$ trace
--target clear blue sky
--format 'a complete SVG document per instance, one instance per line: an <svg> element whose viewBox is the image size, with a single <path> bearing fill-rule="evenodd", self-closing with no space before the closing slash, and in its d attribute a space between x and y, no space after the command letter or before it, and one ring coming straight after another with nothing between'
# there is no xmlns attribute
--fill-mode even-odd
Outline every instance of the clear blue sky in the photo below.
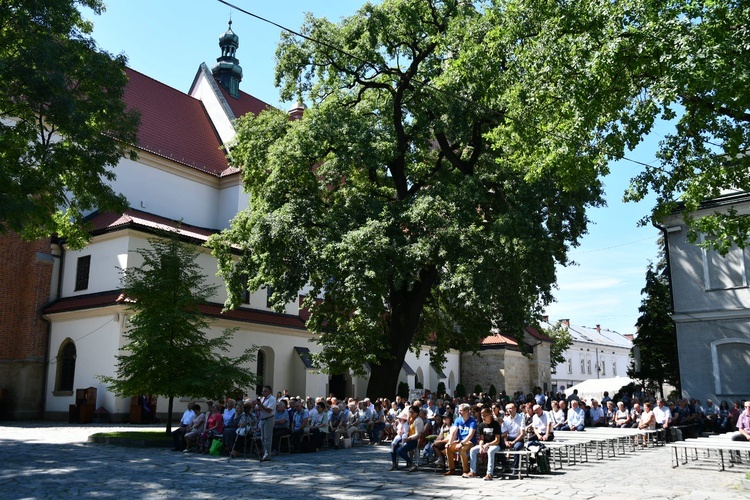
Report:
<svg viewBox="0 0 750 500"><path fill-rule="evenodd" d="M109 0L105 14L91 18L95 23L94 37L102 48L116 54L125 53L132 68L184 92L188 91L201 61L211 67L219 55L218 38L226 29L231 14L233 31L241 38L237 56L243 69L241 89L272 105L287 109L289 104L279 103L278 93L273 85L275 48L280 36L280 29L237 11L215 0ZM636 222L650 211L651 201L623 204L620 200L631 176L638 172L640 167L632 162L621 161L612 165L612 174L605 179L608 207L590 210L591 225L588 233L570 255L579 265L558 270L557 301L546 308L551 321L567 317L573 324L593 327L597 324L623 334L634 333L647 263L656 258L658 231L651 226L638 228ZM356 0L287 0L275 2L252 0L237 0L234 5L294 30L299 28L307 11L334 21L354 13L363 2ZM627 157L645 163L654 162L654 149L660 137L656 132Z"/></svg>

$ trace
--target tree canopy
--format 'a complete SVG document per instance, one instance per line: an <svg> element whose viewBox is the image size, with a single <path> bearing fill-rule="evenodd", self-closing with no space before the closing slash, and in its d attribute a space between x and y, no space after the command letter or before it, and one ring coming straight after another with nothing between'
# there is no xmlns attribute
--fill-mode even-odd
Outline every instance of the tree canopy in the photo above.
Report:
<svg viewBox="0 0 750 500"><path fill-rule="evenodd" d="M552 339L552 343L550 347L550 360L551 370L553 374L556 373L556 367L569 361L564 356L565 351L571 346L573 341L567 327L563 326L562 322L558 321L557 323L549 328L543 330L545 335Z"/></svg>
<svg viewBox="0 0 750 500"><path fill-rule="evenodd" d="M428 343L438 366L451 346L472 351L494 326L517 336L551 298L556 263L567 263L566 252L586 230L585 208L602 204L599 176L606 168L607 155L589 146L595 136L591 125L574 116L528 112L517 79L529 71L519 58L518 14L484 13L465 1L390 1L364 6L358 13L336 24L309 16L301 30L306 39L285 35L278 49L277 79L284 99L302 97L311 104L299 121L290 121L285 113L271 110L238 120L238 138L231 157L242 166L244 183L251 195L250 207L235 218L231 228L213 242L223 275L230 281L230 303L237 303L241 289L273 286L276 305L296 299L298 290L310 287L305 304L313 313L308 325L322 347L321 359L330 372L370 369L370 396L393 394L406 351ZM242 252L237 260L230 251L232 244Z"/></svg>
<svg viewBox="0 0 750 500"><path fill-rule="evenodd" d="M659 119L671 119L684 110L675 135L664 138L659 152L663 164L643 169L627 195L638 200L651 188L658 194L657 218L673 209L679 195L689 213L703 197L743 180L750 168L727 169L727 158L745 163L747 100L747 4L722 0L526 1L384 0L336 23L308 16L298 36L284 35L277 51L277 80L283 100L299 99L311 104L299 121L290 121L285 114L274 110L240 120L232 158L241 168L252 203L214 243L222 274L230 281L230 305L237 303L241 289L272 286L277 306L296 298L298 290L309 287L306 303L313 313L308 324L323 349L321 360L333 372L349 368L370 371L370 396L392 395L406 350L429 344L438 365L449 347L472 350L493 327L516 336L552 298L556 264L568 265L567 252L587 230L586 208L602 205L602 177L609 172L608 163L635 147ZM232 245L242 253L235 259L229 250Z"/></svg>
<svg viewBox="0 0 750 500"><path fill-rule="evenodd" d="M104 9L101 0L0 0L0 152L0 232L15 231L29 239L43 237L56 233L67 237L69 246L79 247L89 239L83 219L86 211L94 209L121 211L127 207L125 199L115 193L108 184L114 177L112 169L135 142L139 116L126 110L122 97L127 78L124 71L125 57L112 55L98 48L90 35L92 25L81 16L79 7L88 7L97 15Z"/></svg>
<svg viewBox="0 0 750 500"><path fill-rule="evenodd" d="M143 259L143 265L122 270L124 293L130 305L128 328L124 335L127 341L117 356L117 377L101 377L111 391L123 397L146 394L169 397L167 428L169 432L174 397L220 397L233 392L241 392L256 382L255 374L246 366L256 357L250 348L236 358L227 355L234 330L229 329L216 336L210 336L207 331L212 322L200 309L216 291L216 286L207 284L197 260L198 254L194 246L181 242L177 234L173 233L149 239L150 247L136 250Z"/></svg>

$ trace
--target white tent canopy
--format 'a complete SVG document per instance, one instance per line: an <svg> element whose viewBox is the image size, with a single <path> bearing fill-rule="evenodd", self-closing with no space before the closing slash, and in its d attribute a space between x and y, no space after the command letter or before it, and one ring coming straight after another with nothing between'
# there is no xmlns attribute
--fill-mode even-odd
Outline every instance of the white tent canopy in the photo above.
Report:
<svg viewBox="0 0 750 500"><path fill-rule="evenodd" d="M634 380L627 377L615 377L611 378L589 379L568 388L565 391L566 397L572 394L577 388L579 397L588 400L592 398L602 401L604 391L608 391L611 398L618 392L621 387L634 382Z"/></svg>

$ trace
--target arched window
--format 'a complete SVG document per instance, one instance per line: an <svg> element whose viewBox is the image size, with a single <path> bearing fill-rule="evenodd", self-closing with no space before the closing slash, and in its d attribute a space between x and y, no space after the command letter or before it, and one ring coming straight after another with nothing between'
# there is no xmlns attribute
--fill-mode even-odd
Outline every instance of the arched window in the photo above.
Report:
<svg viewBox="0 0 750 500"><path fill-rule="evenodd" d="M572 357L567 359L567 365L568 373L571 374L572 374Z"/></svg>
<svg viewBox="0 0 750 500"><path fill-rule="evenodd" d="M602 376L605 376L606 374L606 363L603 359L601 362L601 372Z"/></svg>
<svg viewBox="0 0 750 500"><path fill-rule="evenodd" d="M585 358L583 354L581 354L580 357L580 368L581 374L585 374Z"/></svg>
<svg viewBox="0 0 750 500"><path fill-rule="evenodd" d="M77 353L75 345L71 339L67 339L61 344L57 358L57 367L55 389L56 392L72 392L74 386L75 368Z"/></svg>
<svg viewBox="0 0 750 500"><path fill-rule="evenodd" d="M591 360L590 356L587 356L587 373L590 374L592 373L592 367Z"/></svg>

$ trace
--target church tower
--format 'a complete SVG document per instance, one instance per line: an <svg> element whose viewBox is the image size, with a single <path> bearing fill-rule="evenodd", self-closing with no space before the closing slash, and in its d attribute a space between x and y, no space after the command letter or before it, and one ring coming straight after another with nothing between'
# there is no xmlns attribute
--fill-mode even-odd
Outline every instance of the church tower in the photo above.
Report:
<svg viewBox="0 0 750 500"><path fill-rule="evenodd" d="M239 84L242 79L242 69L239 64L239 60L235 56L236 51L239 46L239 38L231 29L232 22L230 19L228 29L219 39L219 45L221 49L221 55L212 69L212 73L214 77L231 96L239 98Z"/></svg>

